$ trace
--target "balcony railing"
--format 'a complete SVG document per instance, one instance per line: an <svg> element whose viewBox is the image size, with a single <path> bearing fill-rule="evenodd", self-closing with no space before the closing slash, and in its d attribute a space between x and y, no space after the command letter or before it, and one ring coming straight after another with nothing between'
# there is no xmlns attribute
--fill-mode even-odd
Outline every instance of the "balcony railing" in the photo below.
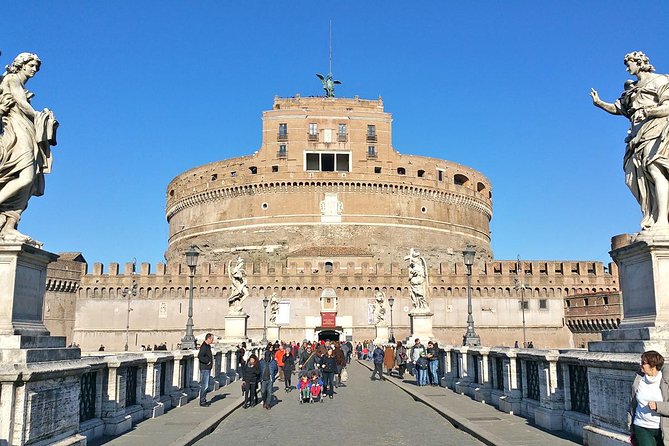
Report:
<svg viewBox="0 0 669 446"><path fill-rule="evenodd" d="M277 140L280 141L286 141L288 140L288 136L287 132L279 132L277 135Z"/></svg>
<svg viewBox="0 0 669 446"><path fill-rule="evenodd" d="M338 133L337 138L338 142L347 142L348 138L346 133Z"/></svg>
<svg viewBox="0 0 669 446"><path fill-rule="evenodd" d="M367 134L367 142L376 142L377 140L377 135L375 134Z"/></svg>
<svg viewBox="0 0 669 446"><path fill-rule="evenodd" d="M308 141L318 141L319 137L318 133L308 133Z"/></svg>
<svg viewBox="0 0 669 446"><path fill-rule="evenodd" d="M367 154L367 158L370 159L376 159L378 155L376 151L368 151Z"/></svg>
<svg viewBox="0 0 669 446"><path fill-rule="evenodd" d="M288 158L287 157L287 151L285 151L279 150L277 153L277 158L282 159Z"/></svg>

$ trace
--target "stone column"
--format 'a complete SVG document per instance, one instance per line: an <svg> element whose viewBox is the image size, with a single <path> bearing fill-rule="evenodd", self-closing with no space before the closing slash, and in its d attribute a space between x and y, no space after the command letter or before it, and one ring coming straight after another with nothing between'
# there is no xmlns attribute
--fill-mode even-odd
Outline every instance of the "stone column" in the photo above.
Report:
<svg viewBox="0 0 669 446"><path fill-rule="evenodd" d="M188 402L188 395L186 391L182 386L184 381L183 376L187 377L188 369L187 362L183 361L184 355L182 351L174 351L174 365L172 369L171 381L172 385L172 390L170 394L172 407L180 407Z"/></svg>
<svg viewBox="0 0 669 446"><path fill-rule="evenodd" d="M479 352L479 356L475 356L474 359L479 361L478 371L479 371L478 383L473 385L473 395L474 399L484 403L491 400L491 395L492 387L491 378L489 371L489 359L490 348L486 347L475 347L471 349Z"/></svg>
<svg viewBox="0 0 669 446"><path fill-rule="evenodd" d="M522 395L518 385L517 354L517 349L511 349L507 354L508 360L505 361L504 366L504 396L500 397L499 406L500 410L511 414L516 413L520 413Z"/></svg>
<svg viewBox="0 0 669 446"><path fill-rule="evenodd" d="M558 386L558 362L559 352L555 350L545 352L544 357L545 361L540 362L539 378L540 384L540 406L535 411L535 422L536 424L549 430L562 430L563 426L564 402L564 390Z"/></svg>
<svg viewBox="0 0 669 446"><path fill-rule="evenodd" d="M163 404L160 400L160 364L158 361L162 355L155 353L145 353L143 356L147 359L146 368L144 390L144 395L142 396L141 403L144 418L154 418L163 414L165 409Z"/></svg>
<svg viewBox="0 0 669 446"><path fill-rule="evenodd" d="M455 391L461 394L468 394L469 390L469 385L472 381L470 373L470 362L469 347L464 346L454 349L458 352L459 370L459 376L455 384Z"/></svg>

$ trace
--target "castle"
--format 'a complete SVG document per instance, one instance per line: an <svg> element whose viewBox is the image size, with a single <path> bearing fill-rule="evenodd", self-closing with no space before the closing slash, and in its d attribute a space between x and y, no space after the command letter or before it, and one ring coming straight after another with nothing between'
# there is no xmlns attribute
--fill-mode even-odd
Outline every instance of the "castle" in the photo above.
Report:
<svg viewBox="0 0 669 446"><path fill-rule="evenodd" d="M254 154L206 164L180 174L167 185L166 218L170 228L165 264L149 265L94 265L90 273L82 255L68 252L49 268L44 322L54 334L64 335L87 351L102 345L118 351L127 341L131 350L163 342L174 348L183 335L188 305L189 280L184 251L195 245L200 253L193 287L195 332L223 334L230 290L229 263L239 256L245 260L251 296L243 304L249 316L248 336L257 341L263 336L263 298L275 292L281 301L280 338L290 340L329 338L374 339L375 331L371 308L376 291L395 299L391 320L397 339L410 335L408 267L402 260L412 248L418 250L428 264L429 302L433 315L434 336L442 342L460 344L467 320L467 277L461 251L471 245L477 251L472 277L473 314L483 345L511 345L522 338L524 316L528 340L541 347L573 347L574 340L565 320L569 298L591 294L604 297L619 291L616 265L589 261L496 261L491 250L489 224L492 217L492 187L487 177L472 168L444 160L398 153L392 145L392 114L385 112L382 99L299 97L274 99L273 108L263 113L262 146ZM606 326L619 324L620 310L607 307ZM323 324L322 311L336 311L335 324ZM137 296L122 292L137 282Z"/></svg>

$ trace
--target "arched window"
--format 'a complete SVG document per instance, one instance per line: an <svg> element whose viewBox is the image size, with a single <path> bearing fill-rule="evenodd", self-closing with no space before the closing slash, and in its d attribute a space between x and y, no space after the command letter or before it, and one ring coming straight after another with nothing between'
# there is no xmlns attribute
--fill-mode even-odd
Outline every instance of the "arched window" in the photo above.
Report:
<svg viewBox="0 0 669 446"><path fill-rule="evenodd" d="M456 174L455 176L454 174L454 184L457 185L465 185L468 183L469 179L469 178L464 175L460 174Z"/></svg>
<svg viewBox="0 0 669 446"><path fill-rule="evenodd" d="M332 273L333 271L333 262L331 261L326 261L325 264L325 272L328 273Z"/></svg>
<svg viewBox="0 0 669 446"><path fill-rule="evenodd" d="M402 167L398 167L397 170L397 174L400 175L406 175L406 169Z"/></svg>

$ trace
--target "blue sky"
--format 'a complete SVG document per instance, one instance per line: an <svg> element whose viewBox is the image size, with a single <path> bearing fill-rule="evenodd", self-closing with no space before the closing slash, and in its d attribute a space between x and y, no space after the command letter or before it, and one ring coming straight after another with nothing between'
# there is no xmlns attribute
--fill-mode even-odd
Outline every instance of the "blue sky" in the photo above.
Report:
<svg viewBox="0 0 669 446"><path fill-rule="evenodd" d="M386 110L394 116L394 146L399 152L444 158L476 168L488 176L493 186L492 246L496 258L609 260L610 236L637 230L641 212L624 184L622 161L627 121L594 108L587 92L595 86L604 100L616 100L628 76L622 61L626 52L643 49L659 72L669 73L669 32L666 2L583 1L427 1L255 2L186 1L98 2L49 0L4 3L0 63L6 66L19 51L36 52L42 60L42 69L27 87L35 93L34 108L51 107L61 123L53 173L48 176L46 195L32 200L19 229L44 242L49 251L81 251L89 262L161 262L166 245L165 190L172 177L197 165L254 152L261 145L261 111L271 108L273 96L321 95L321 86L314 74L328 70L328 20L333 21L334 75L344 83L337 90L337 96L383 97Z"/></svg>

